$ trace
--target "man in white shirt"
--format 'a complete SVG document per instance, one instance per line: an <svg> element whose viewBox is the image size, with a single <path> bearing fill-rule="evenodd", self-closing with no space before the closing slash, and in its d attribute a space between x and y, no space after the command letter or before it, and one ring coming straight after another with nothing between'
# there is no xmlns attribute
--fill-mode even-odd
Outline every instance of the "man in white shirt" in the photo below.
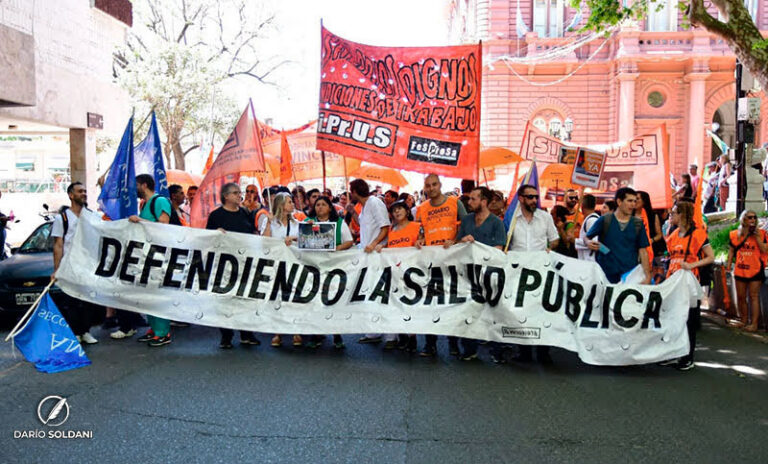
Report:
<svg viewBox="0 0 768 464"><path fill-rule="evenodd" d="M59 215L55 216L51 231L51 235L54 239L53 257L54 263L54 272L50 278L55 281L55 275L59 268L63 256L70 251L73 238L77 229L77 224L81 214L89 214L89 210L86 208L87 194L85 186L80 182L76 181L68 186L67 191L71 203L69 207L63 207ZM55 300L73 332L82 343L93 344L99 342L89 333L92 315L94 308L89 304L72 297L61 291Z"/></svg>
<svg viewBox="0 0 768 464"><path fill-rule="evenodd" d="M360 226L360 247L367 253L371 253L379 243L386 242L390 223L388 211L383 201L372 195L367 182L361 179L355 179L350 184L351 199L362 204L362 210L357 219ZM367 334L358 340L359 343L379 343L382 339L381 334ZM385 348L394 347L396 343L396 334L386 334ZM355 217L356 213L351 203L346 208Z"/></svg>

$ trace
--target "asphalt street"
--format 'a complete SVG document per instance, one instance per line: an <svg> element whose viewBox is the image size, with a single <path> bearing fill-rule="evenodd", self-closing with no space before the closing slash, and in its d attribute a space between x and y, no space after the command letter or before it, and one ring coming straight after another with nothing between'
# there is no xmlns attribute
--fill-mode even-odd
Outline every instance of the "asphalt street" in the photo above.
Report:
<svg viewBox="0 0 768 464"><path fill-rule="evenodd" d="M92 366L60 374L40 374L6 343L0 354L0 462L228 462L339 462L418 463L523 462L602 463L702 462L766 463L768 450L768 346L765 337L747 335L706 322L698 340L696 369L687 372L656 366L611 368L583 365L573 353L553 349L554 365L491 363L484 347L478 361L464 362L448 357L446 340L441 339L439 357L431 360L400 352L383 352L380 346L358 345L354 335L346 335L347 350L339 354L328 342L317 350L269 347L269 335L260 335L260 346L219 350L217 329L194 327L174 329L174 343L162 348L150 348L133 340L113 341L101 328L93 331L101 343L87 347ZM59 429L93 431L93 439L14 439L14 431L51 430L37 419L37 403L50 394L68 398L70 417Z"/></svg>

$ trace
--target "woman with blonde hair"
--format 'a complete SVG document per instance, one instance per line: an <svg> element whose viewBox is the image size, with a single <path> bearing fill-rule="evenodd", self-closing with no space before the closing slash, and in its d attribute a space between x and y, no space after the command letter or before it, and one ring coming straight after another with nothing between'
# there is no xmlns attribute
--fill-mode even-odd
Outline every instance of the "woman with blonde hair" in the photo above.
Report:
<svg viewBox="0 0 768 464"><path fill-rule="evenodd" d="M755 211L746 210L741 214L739 228L730 232L730 244L726 266L729 271L735 260L735 265L732 271L735 279L737 296L737 307L740 318L738 325L744 326L747 331L753 332L757 330L760 307L759 295L761 286L765 278L764 268L768 254L768 233L758 227L757 215ZM749 297L749 308L747 304L747 297Z"/></svg>
<svg viewBox="0 0 768 464"><path fill-rule="evenodd" d="M286 245L289 246L297 239L298 235L299 224L294 217L294 208L292 196L285 192L280 192L272 197L272 204L271 213L267 213L267 221L263 222L263 227L260 231L262 236L278 238L284 239ZM282 346L282 339L280 334L275 334L272 339L271 346L276 348ZM302 346L303 342L301 335L293 335L293 346L298 347Z"/></svg>

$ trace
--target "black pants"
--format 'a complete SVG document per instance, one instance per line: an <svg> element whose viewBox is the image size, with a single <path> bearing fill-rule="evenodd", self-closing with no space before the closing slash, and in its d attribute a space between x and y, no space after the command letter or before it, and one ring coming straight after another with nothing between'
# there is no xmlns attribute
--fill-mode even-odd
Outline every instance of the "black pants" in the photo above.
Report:
<svg viewBox="0 0 768 464"><path fill-rule="evenodd" d="M96 307L91 304L72 297L63 292L55 295L54 300L62 315L69 325L75 336L80 336L89 331Z"/></svg>
<svg viewBox="0 0 768 464"><path fill-rule="evenodd" d="M526 359L532 359L533 347L529 345L519 345L519 354L521 358ZM549 356L549 346L538 345L534 348L536 348L536 357L539 362L545 357Z"/></svg>
<svg viewBox="0 0 768 464"><path fill-rule="evenodd" d="M234 331L230 329L220 328L221 336L221 340L231 343L234 336ZM240 340L246 339L250 340L255 339L254 333L247 331L240 331Z"/></svg>
<svg viewBox="0 0 768 464"><path fill-rule="evenodd" d="M437 341L438 335L425 335L425 347L436 348ZM453 347L458 345L458 337L448 336L449 346Z"/></svg>
<svg viewBox="0 0 768 464"><path fill-rule="evenodd" d="M686 325L687 327L690 346L688 355L681 358L681 362L693 362L696 343L696 333L700 326L700 301L695 307L689 308L689 313Z"/></svg>
<svg viewBox="0 0 768 464"><path fill-rule="evenodd" d="M126 333L131 330L145 325L145 322L140 314L135 312L116 309L116 315L118 322L119 330Z"/></svg>

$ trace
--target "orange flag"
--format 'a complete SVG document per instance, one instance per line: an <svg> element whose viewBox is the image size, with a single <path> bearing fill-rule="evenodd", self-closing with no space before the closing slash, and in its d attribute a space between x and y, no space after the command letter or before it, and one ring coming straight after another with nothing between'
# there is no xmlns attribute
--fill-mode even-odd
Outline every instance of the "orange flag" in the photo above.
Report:
<svg viewBox="0 0 768 464"><path fill-rule="evenodd" d="M212 144L203 172L203 176L204 175L209 171L213 164L213 162L214 148Z"/></svg>
<svg viewBox="0 0 768 464"><path fill-rule="evenodd" d="M285 131L284 131L281 135L280 162L280 184L285 186L290 182L293 174L292 169L292 155Z"/></svg>
<svg viewBox="0 0 768 464"><path fill-rule="evenodd" d="M699 179L695 199L694 207L693 220L695 227L700 228L704 228L706 231L706 227L703 218L702 193L702 186L704 183L703 174Z"/></svg>
<svg viewBox="0 0 768 464"><path fill-rule="evenodd" d="M201 183L199 189L191 206L191 219L192 227L199 228L204 228L209 214L223 202L219 197L221 187L225 184L231 182L238 183L241 175L252 175L265 172L266 168L258 125L254 114L252 102L250 102Z"/></svg>

